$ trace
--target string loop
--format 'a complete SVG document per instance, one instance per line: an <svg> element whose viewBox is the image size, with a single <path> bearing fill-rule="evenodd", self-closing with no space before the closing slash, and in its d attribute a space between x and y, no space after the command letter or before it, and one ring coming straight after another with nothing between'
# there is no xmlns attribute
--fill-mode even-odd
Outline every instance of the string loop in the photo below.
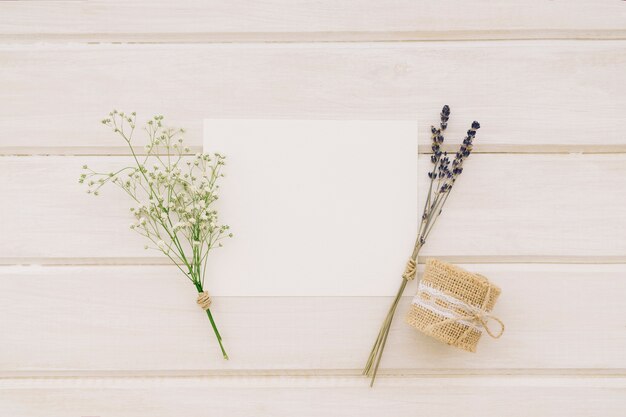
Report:
<svg viewBox="0 0 626 417"><path fill-rule="evenodd" d="M406 267L405 265L405 270L402 276L406 281L410 281L414 279L416 275L416 262L414 259L410 258L407 262Z"/></svg>
<svg viewBox="0 0 626 417"><path fill-rule="evenodd" d="M447 313L452 315L452 317L446 318L438 322L433 323L427 326L425 330L427 331L431 331L435 328L449 323L458 322L468 322L474 324L475 326L484 328L487 334L494 339L500 338L504 332L505 326L501 320L495 316L487 312L485 309L491 294L491 287L489 286L486 293L480 308L464 304L462 310L463 314L459 313L456 309L448 309ZM488 325L490 320L495 321L500 327L497 333L492 332ZM469 326L457 339L457 341L464 340L469 334L473 327Z"/></svg>
<svg viewBox="0 0 626 417"><path fill-rule="evenodd" d="M464 315L454 312L455 317L451 318L447 318L439 322L433 323L426 327L425 331L430 331L437 327L450 323L462 321L470 322L485 329L486 333L492 338L497 339L501 337L505 329L504 323L498 318L479 309L471 314ZM488 324L491 319L499 325L499 328L497 332L493 333ZM466 331L460 336L458 340L462 340L466 337L468 332ZM471 331L471 328L467 329Z"/></svg>
<svg viewBox="0 0 626 417"><path fill-rule="evenodd" d="M212 301L207 291L198 292L197 303L203 310L207 311L212 303Z"/></svg>

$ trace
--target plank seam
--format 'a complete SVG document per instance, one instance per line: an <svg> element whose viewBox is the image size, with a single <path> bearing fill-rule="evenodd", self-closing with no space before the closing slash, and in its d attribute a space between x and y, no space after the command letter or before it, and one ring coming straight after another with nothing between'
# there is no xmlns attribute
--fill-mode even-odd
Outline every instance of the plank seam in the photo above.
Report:
<svg viewBox="0 0 626 417"><path fill-rule="evenodd" d="M419 257L418 264L424 264L427 258L434 257L451 263L466 264L626 264L626 255L620 256L508 256L471 256L453 255L439 256L435 254ZM20 258L10 257L0 257L0 266L119 266L171 266L171 261L164 257L129 257L75 258L61 258L27 257Z"/></svg>
<svg viewBox="0 0 626 417"><path fill-rule="evenodd" d="M626 31L619 29L596 30L590 29L576 30L566 29L548 30L544 29L512 30L501 29L497 30L420 31L337 31L283 32L206 32L186 33L182 32L106 33L9 33L0 34L0 42L11 43L51 43L74 42L86 44L204 44L227 43L275 43L279 44L298 43L353 43L370 42L374 43L395 42L409 42L414 43L423 42L528 41L579 40L589 41L626 40Z"/></svg>
<svg viewBox="0 0 626 417"><path fill-rule="evenodd" d="M235 377L271 378L282 377L308 377L321 378L362 377L362 370L352 369L279 369L273 370L244 369L240 370L113 370L101 371L95 370L73 371L0 371L0 379L88 379L126 379L149 378L202 378ZM458 377L462 378L481 377L529 377L540 376L544 377L565 378L575 377L580 378L600 378L612 377L619 378L626 377L626 368L594 368L548 369L544 368L512 369L407 369L385 369L380 371L378 375L383 378L443 378Z"/></svg>
<svg viewBox="0 0 626 417"><path fill-rule="evenodd" d="M495 144L491 145L476 145L473 152L479 154L626 154L626 144L596 145L592 144L584 145L502 145ZM8 146L0 148L0 157L59 156L131 156L126 147L53 147L23 147ZM417 147L420 154L432 154L430 145L422 144ZM190 146L190 152L185 155L191 155L202 152L202 146ZM457 147L453 145L446 145L442 149L449 152L455 152ZM145 155L143 148L138 148L136 154Z"/></svg>

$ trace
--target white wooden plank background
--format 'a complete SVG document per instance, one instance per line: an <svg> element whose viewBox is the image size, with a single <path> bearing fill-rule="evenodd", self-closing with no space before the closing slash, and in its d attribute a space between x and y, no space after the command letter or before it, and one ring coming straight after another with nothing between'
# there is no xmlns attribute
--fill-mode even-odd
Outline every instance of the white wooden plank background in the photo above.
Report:
<svg viewBox="0 0 626 417"><path fill-rule="evenodd" d="M90 416L95 415L128 417L185 415L192 417L209 415L291 417L297 409L299 416L383 416L412 415L423 412L434 417L457 415L461 408L467 417L500 417L504 414L514 417L566 415L570 417L585 417L599 415L610 417L622 417L626 403L624 394L626 386L625 378L592 378L484 377L459 379L455 378L401 378L389 380L382 377L374 391L363 386L361 378L325 378L293 377L254 378L246 377L224 378L205 378L178 378L85 379L22 380L7 380L0 384L0 400L7 415L32 416L53 415Z"/></svg>
<svg viewBox="0 0 626 417"><path fill-rule="evenodd" d="M587 0L552 1L528 0L522 3L514 0L461 2L457 0L428 1L424 0L390 0L383 2L372 0L319 2L311 0L235 0L225 3L217 0L149 1L98 0L80 1L35 0L25 2L9 1L2 5L3 20L0 25L0 40L90 41L179 42L241 41L414 40L449 39L508 39L561 38L624 39L626 13L619 1L599 3Z"/></svg>
<svg viewBox="0 0 626 417"><path fill-rule="evenodd" d="M9 416L160 415L358 415L595 416L623 416L626 411L626 311L622 300L626 290L626 216L623 212L626 144L626 6L625 2L563 1L338 1L332 2L268 0L261 2L34 1L0 2L0 295L0 414ZM200 148L202 118L416 119L422 124L422 151L428 151L428 128L445 102L453 107L448 141L458 140L473 118L481 121L476 150L423 254L460 262L495 279L504 291L496 311L508 326L501 341L484 340L475 355L453 350L419 335L401 322L404 306L391 332L380 380L372 391L358 374L397 283L373 293L357 288L341 293L329 288L323 293L231 294L218 287L215 310L233 360L220 360L206 319L193 303L194 292L163 259L146 256L141 242L127 230L126 203L112 191L98 201L88 197L75 181L82 164L108 166L119 162L127 151L98 122L112 107L138 111L142 117L161 112L175 124L188 128L192 152ZM411 287L402 303L410 303Z"/></svg>
<svg viewBox="0 0 626 417"><path fill-rule="evenodd" d="M518 41L514 42L440 42L339 44L335 43L182 45L108 45L58 44L0 45L0 101L6 104L0 116L0 154L56 153L60 154L121 152L123 144L98 122L115 106L147 118L162 112L174 124L187 128L191 145L202 145L202 118L381 119L416 119L423 128L422 143L427 145L430 124L436 122L441 106L447 102L452 108L449 138L460 139L474 118L490 129L481 131L476 142L476 150L521 152L553 151L626 151L623 110L626 106L626 73L620 70L626 61L626 41Z"/></svg>
<svg viewBox="0 0 626 417"><path fill-rule="evenodd" d="M278 371L296 370L307 375L338 370L359 373L392 297L216 297L214 311L232 360L221 361L207 318L196 306L194 289L170 266L17 266L0 268L0 292L7 298L0 306L0 334L11 335L12 343L0 343L0 366L5 376L51 374L93 371L99 373L133 371L167 372L180 371L186 375L194 372L243 370ZM421 335L402 322L415 286L409 288L390 337L383 363L385 373L398 374L451 369L459 373L537 370L596 370L603 374L609 370L626 369L624 320L622 300L626 287L624 265L473 264L464 266L496 278L504 293L495 312L507 325L506 336L497 341L483 340L476 355L460 352ZM586 304L596 307L580 314Z"/></svg>
<svg viewBox="0 0 626 417"><path fill-rule="evenodd" d="M467 174L461 177L445 208L445 215L441 217L423 252L424 256L449 256L472 261L497 260L501 257L513 259L596 261L604 259L626 263L626 216L622 213L623 201L619 192L608 192L620 189L626 176L626 158L625 154L599 155L563 155L475 154L465 164ZM143 239L129 230L128 225L133 221L127 196L115 189L104 190L99 197L89 196L77 181L83 163L107 170L128 162L128 157L49 156L45 157L4 157L0 166L0 180L5 191L12 196L0 205L0 212L4 218L14 218L0 225L0 234L12 238L0 240L0 260L4 263L22 263L21 257L34 259L29 262L48 263L58 258L86 257L99 264L109 258L143 258L157 256L145 251ZM425 173L429 156L422 156L419 163ZM399 284L392 282L384 291L391 295ZM420 186L424 189L428 179L422 172ZM377 295L360 293L358 288L351 295ZM229 224L227 212L221 217Z"/></svg>

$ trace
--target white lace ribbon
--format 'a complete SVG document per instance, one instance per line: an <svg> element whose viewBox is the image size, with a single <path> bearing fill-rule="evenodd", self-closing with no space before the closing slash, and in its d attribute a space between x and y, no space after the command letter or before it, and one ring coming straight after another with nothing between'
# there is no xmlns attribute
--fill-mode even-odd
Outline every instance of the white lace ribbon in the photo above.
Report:
<svg viewBox="0 0 626 417"><path fill-rule="evenodd" d="M418 287L418 291L412 302L413 304L423 308L452 321L456 321L482 333L483 329L483 325L479 322L466 320L464 317L470 317L474 316L478 317L485 316L485 312L479 308L468 304L420 281ZM437 303L438 300L443 301L447 306ZM427 294L426 298L422 297L422 294Z"/></svg>

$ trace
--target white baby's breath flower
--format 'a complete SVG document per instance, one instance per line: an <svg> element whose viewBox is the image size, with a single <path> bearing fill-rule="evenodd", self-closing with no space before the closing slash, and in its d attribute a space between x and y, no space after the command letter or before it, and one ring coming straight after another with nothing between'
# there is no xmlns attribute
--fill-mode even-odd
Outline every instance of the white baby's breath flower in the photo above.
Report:
<svg viewBox="0 0 626 417"><path fill-rule="evenodd" d="M130 166L101 173L84 166L78 182L87 185L87 194L98 195L99 189L109 183L117 185L138 204L129 208L132 218L136 220L128 227L153 242L143 247L147 249L157 249L186 265L181 265L187 277L198 287L202 285L204 268L207 261L206 252L221 244L217 241L224 237L224 229L217 225L216 211L209 208L216 198L214 194L219 187L217 183L224 157L215 153L215 158L205 153L196 153L193 158L185 157L192 152L185 144L181 135L183 130L171 129L165 126L161 115L156 115L149 121L145 129L149 135L144 155ZM133 148L138 145L131 141L136 119L135 113L124 113L114 110L101 122L120 136ZM201 257L194 256L201 250Z"/></svg>

